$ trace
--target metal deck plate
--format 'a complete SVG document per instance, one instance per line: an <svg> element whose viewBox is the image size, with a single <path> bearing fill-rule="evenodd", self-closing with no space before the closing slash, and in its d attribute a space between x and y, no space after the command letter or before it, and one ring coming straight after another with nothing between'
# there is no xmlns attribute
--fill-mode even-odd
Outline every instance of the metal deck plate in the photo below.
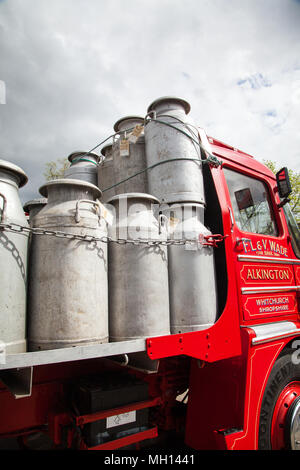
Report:
<svg viewBox="0 0 300 470"><path fill-rule="evenodd" d="M128 341L107 343L92 345L80 346L50 350L12 354L6 354L4 363L0 363L0 371L10 369L29 367L41 365L58 363L97 358L102 358L138 352L146 351L146 339L137 339Z"/></svg>

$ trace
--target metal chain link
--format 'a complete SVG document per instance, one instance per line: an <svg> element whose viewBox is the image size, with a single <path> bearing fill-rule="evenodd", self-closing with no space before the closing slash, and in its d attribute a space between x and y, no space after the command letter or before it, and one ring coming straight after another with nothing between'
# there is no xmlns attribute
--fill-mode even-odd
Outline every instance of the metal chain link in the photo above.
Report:
<svg viewBox="0 0 300 470"><path fill-rule="evenodd" d="M39 235L54 236L58 238L62 238L76 240L84 241L89 243L96 242L111 243L123 244L144 245L151 246L162 245L162 246L196 244L198 241L194 239L163 240L151 239L152 240L140 239L122 239L124 238L115 239L109 236L95 237L91 235L82 235L65 232L55 230L51 230L35 227L37 228L33 228L23 226L15 223L0 223L0 231L7 230L16 233L26 233L35 235Z"/></svg>
<svg viewBox="0 0 300 470"><path fill-rule="evenodd" d="M19 268L22 276L25 281L26 277L26 270L22 257L14 244L3 232L4 231L0 231L0 244L7 250L11 253L13 257L16 261ZM15 230L20 234L21 230Z"/></svg>

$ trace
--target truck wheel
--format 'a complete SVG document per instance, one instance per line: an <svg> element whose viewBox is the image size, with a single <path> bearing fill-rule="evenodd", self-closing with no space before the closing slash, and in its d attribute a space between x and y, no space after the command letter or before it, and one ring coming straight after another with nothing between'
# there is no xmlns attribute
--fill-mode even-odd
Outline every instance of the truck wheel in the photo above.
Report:
<svg viewBox="0 0 300 470"><path fill-rule="evenodd" d="M285 350L276 362L271 372L264 394L261 408L258 441L258 448L262 450L278 450L285 449L300 450L300 365L299 361L295 360L297 356L292 357L296 350Z"/></svg>

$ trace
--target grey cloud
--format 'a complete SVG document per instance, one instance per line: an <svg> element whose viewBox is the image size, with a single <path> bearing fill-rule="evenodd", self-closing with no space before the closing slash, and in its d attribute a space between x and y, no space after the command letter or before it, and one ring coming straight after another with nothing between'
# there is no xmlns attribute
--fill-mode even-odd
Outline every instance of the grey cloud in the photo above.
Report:
<svg viewBox="0 0 300 470"><path fill-rule="evenodd" d="M298 86L299 74L295 67L299 60L295 46L299 41L299 5L293 0L244 0L134 0L51 0L12 0L0 2L0 79L6 84L6 104L0 106L0 133L1 157L19 165L28 173L30 182L22 190L23 201L38 196L37 189L43 182L43 172L47 161L63 157L78 149L88 150L111 133L114 122L122 116L130 114L144 114L151 101L159 96L174 94L191 101L193 119L211 134L260 158L286 159L279 150L281 144L289 142L290 165L294 166L300 142L294 131L299 120ZM275 108L282 123L275 140L264 110ZM246 80L250 87L236 86L239 80ZM289 99L292 88L294 100Z"/></svg>

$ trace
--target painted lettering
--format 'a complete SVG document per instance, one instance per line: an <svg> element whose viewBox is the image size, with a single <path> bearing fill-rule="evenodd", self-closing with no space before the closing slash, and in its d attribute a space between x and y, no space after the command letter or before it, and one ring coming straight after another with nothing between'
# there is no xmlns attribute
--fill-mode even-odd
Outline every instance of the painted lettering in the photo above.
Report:
<svg viewBox="0 0 300 470"><path fill-rule="evenodd" d="M269 279L270 277L269 271L264 269L263 268L263 273L264 279Z"/></svg>
<svg viewBox="0 0 300 470"><path fill-rule="evenodd" d="M245 253L247 253L248 249L247 251L247 245L249 244L249 240L245 239L242 239L242 241Z"/></svg>
<svg viewBox="0 0 300 470"><path fill-rule="evenodd" d="M273 240L264 239L256 240L258 241L247 239L241 239L245 253L251 252L255 252L267 256L283 256L288 257L288 249L284 246Z"/></svg>
<svg viewBox="0 0 300 470"><path fill-rule="evenodd" d="M289 272L288 270L280 269L260 269L262 268L250 269L248 267L247 274L247 279L258 280L289 280L290 276L289 277Z"/></svg>
<svg viewBox="0 0 300 470"><path fill-rule="evenodd" d="M256 279L262 279L261 274L260 275L261 270L260 269L256 269Z"/></svg>

